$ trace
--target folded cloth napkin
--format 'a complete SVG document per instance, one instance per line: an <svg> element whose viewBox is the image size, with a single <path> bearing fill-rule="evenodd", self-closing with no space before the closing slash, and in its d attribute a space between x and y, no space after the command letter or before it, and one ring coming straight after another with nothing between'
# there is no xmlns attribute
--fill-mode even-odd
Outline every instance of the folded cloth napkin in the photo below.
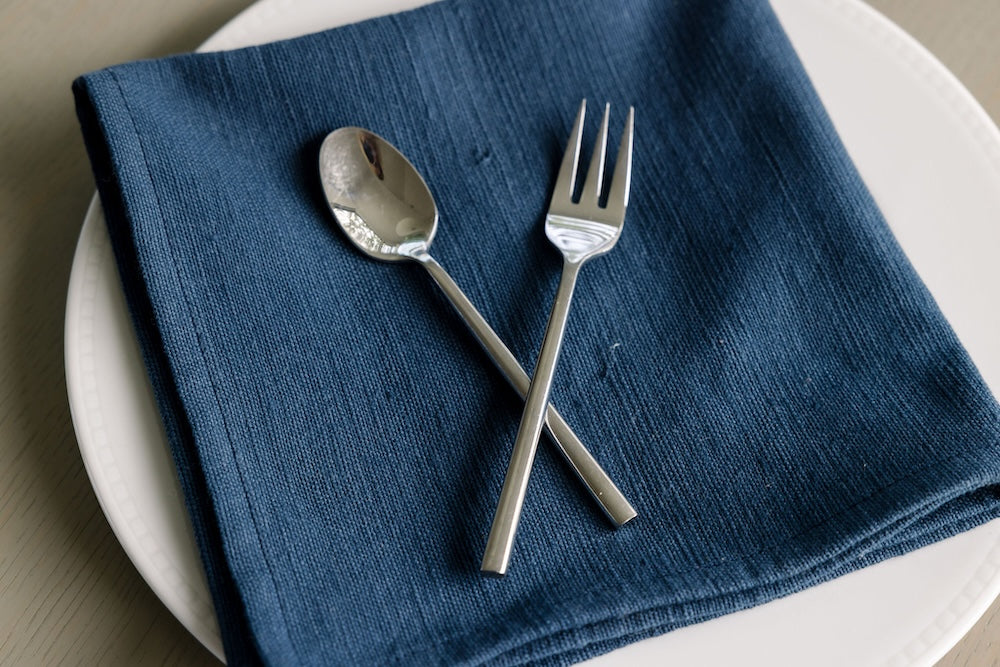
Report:
<svg viewBox="0 0 1000 667"><path fill-rule="evenodd" d="M967 529L1000 514L997 404L902 253L853 167L766 1L668 2L651 0L448 0L413 11L256 48L127 64L85 75L73 88L123 282L180 474L215 598L230 662L285 664L568 663L627 643L767 601ZM531 369L559 275L559 255L544 238L540 225L572 120L581 98L611 102L616 126L630 103L638 108L632 200L619 246L587 267L579 285L553 395L564 416L635 504L640 518L613 531L564 465L543 442L531 482L509 576L500 580L480 576L478 569L522 405L418 266L375 263L358 252L333 224L317 178L318 146L327 132L344 125L365 126L395 143L423 173L440 206L442 224L433 250L526 366Z"/></svg>

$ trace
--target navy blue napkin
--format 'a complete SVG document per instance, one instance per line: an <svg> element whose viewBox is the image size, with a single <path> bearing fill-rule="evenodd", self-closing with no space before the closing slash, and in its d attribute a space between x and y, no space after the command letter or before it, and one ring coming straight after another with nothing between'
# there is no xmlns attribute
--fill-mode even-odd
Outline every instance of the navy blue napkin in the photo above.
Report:
<svg viewBox="0 0 1000 667"><path fill-rule="evenodd" d="M449 0L414 11L257 48L128 64L85 75L73 89L123 281L194 521L231 662L285 664L569 663L649 636L764 602L948 536L999 515L998 406L898 246L847 156L771 9L765 1L664 2L660 0ZM380 264L361 255L334 226L317 179L318 146L327 132L344 125L366 126L396 144L423 173L442 211L434 252L528 368L532 368L559 273L559 259L540 226L573 116L582 97L611 103L617 128L631 103L638 111L632 199L623 235L613 252L592 262L581 276L554 391L554 402L640 511L637 521L613 531L548 444L539 450L509 576L488 580L477 571L520 414L520 403L418 266Z"/></svg>

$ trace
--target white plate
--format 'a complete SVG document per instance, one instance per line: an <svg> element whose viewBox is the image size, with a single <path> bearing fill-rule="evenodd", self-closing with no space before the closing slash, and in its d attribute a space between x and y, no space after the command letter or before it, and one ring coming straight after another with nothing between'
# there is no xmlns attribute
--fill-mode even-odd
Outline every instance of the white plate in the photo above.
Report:
<svg viewBox="0 0 1000 667"><path fill-rule="evenodd" d="M1000 225L1000 133L968 92L925 50L893 24L857 0L772 0L849 150L897 236L992 388L1000 387L1000 312L995 291L1000 282ZM223 657L218 629L173 467L125 306L100 207L95 201L87 214L74 259L66 313L66 376L74 423L88 474L114 532L146 581L183 624L217 656ZM994 522L954 538L771 603L641 642L594 660L592 664L932 664L966 632L1000 592L1000 523ZM357 3L316 0L260 0L217 32L201 49L219 50L303 34L420 4L412 0L381 0Z"/></svg>

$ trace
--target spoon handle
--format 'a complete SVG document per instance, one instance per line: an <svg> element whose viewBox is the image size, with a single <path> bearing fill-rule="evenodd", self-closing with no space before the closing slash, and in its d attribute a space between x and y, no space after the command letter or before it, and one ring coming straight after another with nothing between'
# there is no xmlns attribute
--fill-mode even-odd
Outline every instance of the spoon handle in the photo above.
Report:
<svg viewBox="0 0 1000 667"><path fill-rule="evenodd" d="M545 424L550 435L564 457L612 522L617 526L623 525L636 516L636 511L589 451L550 403L547 407ZM530 384L530 378L520 365L516 358L445 270L428 253L421 253L414 256L427 270L453 306L475 335L484 349L522 399L527 395Z"/></svg>

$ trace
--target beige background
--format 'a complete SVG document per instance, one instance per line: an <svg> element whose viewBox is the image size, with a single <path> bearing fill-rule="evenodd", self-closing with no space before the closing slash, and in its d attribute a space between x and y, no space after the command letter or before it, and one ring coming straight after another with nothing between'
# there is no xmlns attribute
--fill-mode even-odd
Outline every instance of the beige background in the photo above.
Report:
<svg viewBox="0 0 1000 667"><path fill-rule="evenodd" d="M0 511L0 664L211 665L216 661L178 624L143 582L116 541L98 506L80 459L65 396L62 348L63 311L74 243L94 188L73 113L69 85L75 74L118 62L192 49L248 3L244 0L141 2L122 0L0 0ZM936 54L966 85L997 122L1000 115L1000 0L872 0L872 4L896 21ZM940 665L1000 665L1000 618L998 602Z"/></svg>

